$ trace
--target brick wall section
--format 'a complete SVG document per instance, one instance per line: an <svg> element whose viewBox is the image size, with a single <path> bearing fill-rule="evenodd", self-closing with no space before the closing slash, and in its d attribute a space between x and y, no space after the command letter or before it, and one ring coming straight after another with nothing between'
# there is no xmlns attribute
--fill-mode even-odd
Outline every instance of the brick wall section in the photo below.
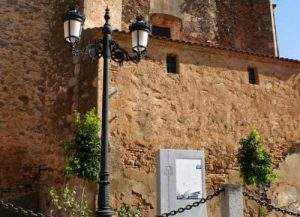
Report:
<svg viewBox="0 0 300 217"><path fill-rule="evenodd" d="M282 160L290 148L299 143L300 139L299 113L300 105L299 87L300 75L300 65L217 50L212 50L152 39L147 60L143 60L139 65L126 64L122 67L112 66L112 86L118 89L118 94L111 99L110 117L117 117L111 124L111 150L113 207L119 207L121 201L128 203L142 203L143 208L146 216L152 216L155 212L156 189L155 184L155 153L162 148L189 149L204 150L206 159L207 182L208 192L222 183L231 182L240 182L236 156L239 140L248 133L253 126L257 127L261 132L265 147L271 152L276 164ZM167 74L165 60L167 53L177 53L180 61L180 74ZM247 69L249 65L257 67L260 81L260 85L249 85L248 80ZM218 199L209 204L209 216L218 216ZM125 42L123 36L115 40L124 41L124 45L130 45L130 38ZM252 207L247 213L255 213L257 208L252 203Z"/></svg>

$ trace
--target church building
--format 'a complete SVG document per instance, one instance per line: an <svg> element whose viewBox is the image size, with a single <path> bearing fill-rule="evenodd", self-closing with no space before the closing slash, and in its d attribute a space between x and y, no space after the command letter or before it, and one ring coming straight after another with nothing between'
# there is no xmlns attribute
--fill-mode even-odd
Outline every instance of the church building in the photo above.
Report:
<svg viewBox="0 0 300 217"><path fill-rule="evenodd" d="M104 23L105 7L109 7L111 14L112 38L128 51L131 51L131 37L128 27L136 15L142 15L153 26L146 57L138 64L126 62L121 66L111 60L110 67L110 86L109 139L111 194L111 205L114 210L118 210L122 203L141 207L142 216L155 216L157 207L156 164L156 153L162 149L182 149L203 151L205 155L206 187L208 192L225 183L242 183L236 158L240 140L254 127L260 131L264 146L271 154L279 177L268 193L270 198L280 206L296 210L300 205L299 169L295 166L300 164L300 61L279 57L274 11L276 7L271 0L80 0L1 0L0 9L0 198L21 205L26 208L48 213L50 204L47 194L51 187L63 186L65 182L63 174L65 163L63 144L72 135L74 111L85 112L95 107L101 115L102 83L102 59L95 61L79 57L73 57L69 47L65 44L62 18L71 4L77 4L86 17L81 43L84 45L101 37L101 28ZM92 208L97 200L97 184L87 184L87 192ZM219 200L212 200L207 206L208 216L218 217ZM257 204L246 201L246 216L256 216Z"/></svg>

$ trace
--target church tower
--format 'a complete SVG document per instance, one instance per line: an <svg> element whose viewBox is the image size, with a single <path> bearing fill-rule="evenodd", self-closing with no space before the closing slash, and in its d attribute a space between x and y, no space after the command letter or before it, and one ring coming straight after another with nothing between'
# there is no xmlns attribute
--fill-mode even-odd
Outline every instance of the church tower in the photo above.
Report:
<svg viewBox="0 0 300 217"><path fill-rule="evenodd" d="M272 0L216 0L217 10L218 43L222 46L258 53L277 56L277 41L276 39L273 6Z"/></svg>

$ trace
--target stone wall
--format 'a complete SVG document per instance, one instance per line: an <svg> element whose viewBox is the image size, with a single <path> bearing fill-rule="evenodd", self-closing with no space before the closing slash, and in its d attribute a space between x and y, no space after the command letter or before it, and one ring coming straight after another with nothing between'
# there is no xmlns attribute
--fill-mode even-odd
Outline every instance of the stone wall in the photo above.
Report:
<svg viewBox="0 0 300 217"><path fill-rule="evenodd" d="M129 25L132 20L138 15L142 15L147 18L149 16L150 6L150 1L148 0L141 0L143 1L135 0L123 0L122 5L122 30L128 30Z"/></svg>
<svg viewBox="0 0 300 217"><path fill-rule="evenodd" d="M186 0L181 3L180 8L179 14L182 14L183 26L183 30L184 34L183 39L189 41L206 42L213 43L217 43L216 38L217 32L216 23L217 25L216 14L217 9L216 6L215 1L200 1Z"/></svg>
<svg viewBox="0 0 300 217"><path fill-rule="evenodd" d="M48 19L51 15L47 1L37 1L33 2L17 0L5 0L1 1L0 14L2 19L0 26L1 31L0 42L0 66L1 70L0 97L0 145L1 149L0 156L1 165L0 170L0 196L5 196L14 192L32 191L34 188L39 175L38 166L44 164L42 156L44 155L45 147L45 127L44 123L45 113L44 107L46 90L45 88L47 72L50 64L46 41L51 38Z"/></svg>
<svg viewBox="0 0 300 217"><path fill-rule="evenodd" d="M215 38L216 30L216 10L216 6L214 1L204 1L182 0L172 0L168 1L154 0L150 0L150 14L166 14L171 15L177 17L182 20L181 35L181 40L208 42L207 41L213 42ZM157 23L153 23L154 26Z"/></svg>
<svg viewBox="0 0 300 217"><path fill-rule="evenodd" d="M97 66L96 63L81 69L78 60L72 58L72 54L64 41L62 16L72 2L71 0L61 1L49 1L1 0L0 14L3 19L0 24L1 33L0 40L0 122L0 164L0 198L11 198L33 192L47 193L49 187L64 184L63 169L63 144L72 131L72 115L74 110L85 111L96 104L96 88L97 82L93 82L97 74L86 74L85 71ZM42 196L41 206L46 206L46 197Z"/></svg>
<svg viewBox="0 0 300 217"><path fill-rule="evenodd" d="M252 127L256 127L260 130L265 146L271 153L276 164L282 161L288 150L300 141L299 111L300 107L299 85L300 77L300 64L281 61L269 58L245 55L237 53L157 40L152 38L148 58L137 65L127 63L122 67L112 65L112 85L118 92L111 100L111 106L110 115L113 120L110 127L111 141L111 149L113 206L118 207L122 201L134 204L141 203L147 217L155 214L155 190L155 153L162 148L205 150L207 178L206 179L208 192L222 183L231 182L240 182L236 157L238 146L238 141L249 132ZM177 54L180 62L180 74L167 74L165 60L167 53ZM259 75L259 85L248 84L247 66L257 67ZM209 216L219 216L214 210L218 208L218 199L209 204ZM125 39L123 35L116 38L125 45L130 45L130 38ZM253 210L247 213L255 213L256 206Z"/></svg>
<svg viewBox="0 0 300 217"><path fill-rule="evenodd" d="M272 14L270 0L216 0L218 10L217 13L218 43L221 45L238 49L251 51L271 55L275 55L275 44L273 34Z"/></svg>
<svg viewBox="0 0 300 217"><path fill-rule="evenodd" d="M199 42L206 42L232 48L271 55L276 55L273 29L272 16L270 0L213 0L208 1L178 0L160 1L162 0L146 0L142 1L136 0L125 0L123 3L122 20L123 24L122 29L127 30L129 21L136 15L141 14L147 16L154 14L163 14L161 19L165 19L164 15L171 15L181 19L182 23L181 33L181 37L174 37L176 39ZM157 25L155 22L151 24Z"/></svg>
<svg viewBox="0 0 300 217"><path fill-rule="evenodd" d="M103 18L105 11L106 6L108 6L110 10L111 14L111 24L113 29L116 29L121 30L122 6L122 0L85 0L83 4L83 9L84 13L86 16L86 20L84 28L88 29L89 28L99 27L103 26L104 22L104 18Z"/></svg>
<svg viewBox="0 0 300 217"><path fill-rule="evenodd" d="M208 190L221 183L238 181L237 165L234 159L238 140L248 132L253 125L261 130L266 145L278 163L283 159L290 147L299 142L299 102L299 64L230 52L152 39L149 51L149 57L137 66L126 63L121 69L118 65L112 64L112 87L118 91L111 100L111 112L112 200L115 209L123 202L135 204L141 202L145 215L155 213L155 153L160 148L202 149L206 152ZM62 145L72 131L72 115L74 110L85 111L101 102L101 77L97 75L98 63L74 58L63 40L62 15L73 1L69 0L38 1L12 0L1 1L0 14L3 19L0 24L0 69L0 198L12 197L35 191L46 192L48 187L64 185L63 169L64 161ZM121 7L118 3L115 12L120 16L112 16L116 21L121 19L121 10L124 29L130 20L124 20L138 12L145 13L150 11L150 1L140 1L141 8L133 6L129 14L129 1ZM89 8L86 0L84 7L90 20L82 40L87 42L99 35L99 29L87 29L101 25L93 16L98 13L98 9ZM166 74L165 58L167 53L178 54L180 63L180 73L173 75ZM246 69L249 65L257 67L260 75L260 84L256 86L248 85ZM115 39L130 47L129 36L116 34ZM210 203L210 209L217 207L218 202ZM252 46L260 50L259 42ZM91 199L96 191L92 186ZM47 201L42 201L43 206L47 209ZM216 40L215 34L211 34L212 39ZM101 75L101 64L98 71Z"/></svg>
<svg viewBox="0 0 300 217"><path fill-rule="evenodd" d="M143 1L135 0L124 0L123 3L123 29L127 30L130 20L136 16L136 15L141 14L147 17L151 18L152 15L157 15L161 14L161 20L165 20L165 22L168 22L166 14L170 16L175 17L181 21L181 25L179 30L180 36L178 37L178 33L174 34L176 35L173 39L185 40L192 41L213 42L215 38L216 30L216 24L215 20L216 14L215 15L216 10L214 1L201 1L179 0L162 1L160 0L147 0ZM152 25L156 25L160 26L161 22L158 23L150 19ZM174 27L171 26L171 32Z"/></svg>
<svg viewBox="0 0 300 217"><path fill-rule="evenodd" d="M296 210L300 211L300 181L299 183L300 177L299 169L300 161L300 144L298 143L289 154L284 161L280 163L278 173L278 177L274 185L272 186L269 197L276 198L276 203L282 206L292 210Z"/></svg>

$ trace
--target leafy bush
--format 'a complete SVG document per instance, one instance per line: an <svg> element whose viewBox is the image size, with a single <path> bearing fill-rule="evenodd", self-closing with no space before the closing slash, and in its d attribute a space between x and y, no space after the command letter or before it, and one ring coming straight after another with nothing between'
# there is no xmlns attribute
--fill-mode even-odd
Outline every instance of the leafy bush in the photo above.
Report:
<svg viewBox="0 0 300 217"><path fill-rule="evenodd" d="M65 188L60 191L56 190L52 188L50 191L50 194L52 201L53 204L56 209L64 213L69 217L90 217L92 212L89 208L86 200L82 200L78 203L76 190L77 189L66 186Z"/></svg>
<svg viewBox="0 0 300 217"><path fill-rule="evenodd" d="M99 132L100 121L95 109L90 110L82 118L79 112L75 112L75 130L73 138L65 144L66 155L68 159L68 163L66 167L66 171L68 175L74 176L88 181L96 181L98 176L100 165L100 144L98 132Z"/></svg>
<svg viewBox="0 0 300 217"><path fill-rule="evenodd" d="M88 181L92 182L97 180L100 167L100 143L98 134L100 126L100 121L94 108L82 116L79 112L75 112L75 118L74 122L75 126L75 131L71 140L65 143L65 150L67 159L66 174L73 177L83 179L83 184L81 187L81 196L77 196L77 188L72 188L67 185L63 189L59 190L53 188L49 191L54 207L58 210L70 217L89 217L92 212L88 207L88 203L85 198L85 182Z"/></svg>
<svg viewBox="0 0 300 217"><path fill-rule="evenodd" d="M266 217L267 216L268 212L267 208L263 207L260 206L259 209L259 217Z"/></svg>
<svg viewBox="0 0 300 217"><path fill-rule="evenodd" d="M131 206L127 204L123 203L119 211L118 212L118 217L139 217L143 216L141 215L141 211L139 207L140 206Z"/></svg>
<svg viewBox="0 0 300 217"><path fill-rule="evenodd" d="M240 172L246 185L250 185L254 184L258 187L261 185L265 186L271 184L276 177L273 168L271 155L264 149L262 145L260 136L258 131L254 128L247 137L240 140L241 147L239 150L238 160L240 165Z"/></svg>
<svg viewBox="0 0 300 217"><path fill-rule="evenodd" d="M267 198L266 189L265 187L270 185L274 180L276 176L273 168L271 155L264 149L262 145L261 140L259 133L256 129L253 129L247 137L240 140L241 149L239 149L238 160L240 167L240 172L246 185L256 185L259 191L259 195L264 195L265 201ZM260 217L267 217L268 210L264 207L259 206L258 212Z"/></svg>

